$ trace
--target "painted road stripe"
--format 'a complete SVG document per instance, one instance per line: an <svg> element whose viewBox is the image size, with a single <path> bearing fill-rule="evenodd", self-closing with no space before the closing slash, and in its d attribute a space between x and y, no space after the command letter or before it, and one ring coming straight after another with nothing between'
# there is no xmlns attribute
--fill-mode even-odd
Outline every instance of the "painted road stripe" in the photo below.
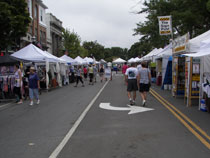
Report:
<svg viewBox="0 0 210 158"><path fill-rule="evenodd" d="M1 109L13 103L6 103L8 104L4 104L0 106L0 110Z"/></svg>
<svg viewBox="0 0 210 158"><path fill-rule="evenodd" d="M184 120L171 108L164 102L160 99L158 95L157 95L151 90L150 92L158 101L162 103L162 105L163 105L177 118L186 128L200 140L209 150L210 148L210 144L199 134Z"/></svg>
<svg viewBox="0 0 210 158"><path fill-rule="evenodd" d="M78 119L74 124L72 127L61 142L49 157L50 158L56 158L64 147L69 140L72 136L78 127L79 125L82 121L94 103L99 96L102 92L108 83L110 81L107 81L101 89L89 104L83 112Z"/></svg>
<svg viewBox="0 0 210 158"><path fill-rule="evenodd" d="M151 90L160 98L168 105L172 108L180 115L187 121L197 130L204 136L209 140L210 140L210 136L208 136L208 134L204 131L197 125L184 114L174 106L165 99L152 89Z"/></svg>

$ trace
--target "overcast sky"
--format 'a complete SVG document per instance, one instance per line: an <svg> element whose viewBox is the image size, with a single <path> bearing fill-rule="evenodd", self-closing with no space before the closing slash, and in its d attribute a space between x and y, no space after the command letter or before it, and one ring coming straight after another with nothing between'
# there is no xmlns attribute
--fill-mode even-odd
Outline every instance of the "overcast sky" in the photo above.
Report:
<svg viewBox="0 0 210 158"><path fill-rule="evenodd" d="M46 12L50 12L63 22L63 27L68 28L72 31L73 30L81 37L82 41L93 41L97 40L97 42L107 47L113 47L118 46L124 48L129 48L133 43L137 42L140 37L131 35L134 33L133 29L136 28L136 23L140 22L145 20L143 15L138 15L131 12L139 11L142 5L137 3L142 0L43 0L43 2L48 8Z"/></svg>

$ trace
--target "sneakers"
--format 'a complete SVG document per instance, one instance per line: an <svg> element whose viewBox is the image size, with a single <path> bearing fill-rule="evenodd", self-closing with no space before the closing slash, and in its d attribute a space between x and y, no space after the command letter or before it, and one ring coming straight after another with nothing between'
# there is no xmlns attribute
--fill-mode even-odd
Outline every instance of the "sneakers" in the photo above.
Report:
<svg viewBox="0 0 210 158"><path fill-rule="evenodd" d="M16 103L18 104L22 104L24 102L20 101L18 102Z"/></svg>
<svg viewBox="0 0 210 158"><path fill-rule="evenodd" d="M135 105L135 103L136 105L135 100L132 100L131 98L129 99L130 105Z"/></svg>
<svg viewBox="0 0 210 158"><path fill-rule="evenodd" d="M29 105L32 106L33 106L33 101L31 101Z"/></svg>
<svg viewBox="0 0 210 158"><path fill-rule="evenodd" d="M131 98L129 100L130 105L133 105L133 102Z"/></svg>
<svg viewBox="0 0 210 158"><path fill-rule="evenodd" d="M143 100L142 104L143 108L146 104L146 100Z"/></svg>
<svg viewBox="0 0 210 158"><path fill-rule="evenodd" d="M40 104L40 100L38 98L37 103L37 105Z"/></svg>

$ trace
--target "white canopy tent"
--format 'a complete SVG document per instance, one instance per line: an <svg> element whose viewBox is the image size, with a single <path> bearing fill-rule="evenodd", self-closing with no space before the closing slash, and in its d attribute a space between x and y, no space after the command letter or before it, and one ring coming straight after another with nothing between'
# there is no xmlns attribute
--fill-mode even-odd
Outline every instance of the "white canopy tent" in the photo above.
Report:
<svg viewBox="0 0 210 158"><path fill-rule="evenodd" d="M102 58L99 62L103 64L106 63L108 63L103 59Z"/></svg>
<svg viewBox="0 0 210 158"><path fill-rule="evenodd" d="M60 63L62 63L66 64L67 62L66 61L62 59L57 57L58 56L55 56L50 53L46 51L43 52L47 54L46 55L50 57L51 58L52 58L56 61Z"/></svg>
<svg viewBox="0 0 210 158"><path fill-rule="evenodd" d="M135 59L134 58L130 58L128 61L128 63L134 63L135 61Z"/></svg>
<svg viewBox="0 0 210 158"><path fill-rule="evenodd" d="M65 60L68 64L75 65L77 65L77 61L76 61L70 57L66 55L64 55L61 57L59 58Z"/></svg>
<svg viewBox="0 0 210 158"><path fill-rule="evenodd" d="M29 44L29 45L12 54L11 56L20 60L30 61L35 62L45 62L47 60L50 62L56 62L58 61L54 59L56 58L50 56L45 53L40 49L32 44Z"/></svg>
<svg viewBox="0 0 210 158"><path fill-rule="evenodd" d="M126 61L120 58L117 59L112 62L115 64L121 64L126 62Z"/></svg>
<svg viewBox="0 0 210 158"><path fill-rule="evenodd" d="M146 60L152 60L154 63L156 56L157 58L157 56L162 50L162 48L157 49L156 47L155 49L154 49L148 54L141 59Z"/></svg>
<svg viewBox="0 0 210 158"><path fill-rule="evenodd" d="M165 47L159 54L158 53L156 58L160 58L172 56L172 44L171 43Z"/></svg>
<svg viewBox="0 0 210 158"><path fill-rule="evenodd" d="M201 42L202 42L210 38L210 30L206 32L190 40L189 39L188 50L189 48L188 52L193 53L198 52L199 51L201 46Z"/></svg>
<svg viewBox="0 0 210 158"><path fill-rule="evenodd" d="M84 59L89 65L89 63L93 63L95 61L93 59L89 57L85 57Z"/></svg>
<svg viewBox="0 0 210 158"><path fill-rule="evenodd" d="M84 65L89 63L88 62L84 60L84 59L79 56L78 56L73 60L78 61L76 62L80 65Z"/></svg>

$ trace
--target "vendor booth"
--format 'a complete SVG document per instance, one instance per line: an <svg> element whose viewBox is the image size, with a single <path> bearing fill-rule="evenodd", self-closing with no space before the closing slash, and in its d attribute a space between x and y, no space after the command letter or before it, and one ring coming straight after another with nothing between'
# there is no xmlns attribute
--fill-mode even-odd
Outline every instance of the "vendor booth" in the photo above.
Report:
<svg viewBox="0 0 210 158"><path fill-rule="evenodd" d="M169 90L171 90L172 84L172 44L170 44L168 45L157 55L156 60L157 65L157 69L156 69L158 73L157 73L159 77L159 73L160 75L161 73L162 79L161 85L162 89Z"/></svg>
<svg viewBox="0 0 210 158"><path fill-rule="evenodd" d="M62 85L59 66L57 66L61 64L60 63L65 65L66 63L65 61L47 52L45 52L40 49L32 44L29 44L29 45L14 53L11 56L16 59L23 62L25 66L26 65L29 66L34 65L36 68L38 74L43 74L40 76L40 80L43 79L43 81L46 85L46 89L53 88L51 87L56 87L58 84L61 88Z"/></svg>
<svg viewBox="0 0 210 158"><path fill-rule="evenodd" d="M189 40L189 34L187 34L178 38L173 41L173 55L172 78L172 95L176 97L177 96L184 96L185 94L185 85L188 85L185 83L189 81L188 80L187 78L189 78L188 75L189 61L184 58L186 57L181 54L185 54L187 51L187 44Z"/></svg>
<svg viewBox="0 0 210 158"><path fill-rule="evenodd" d="M208 110L206 111L210 112L210 36L208 36L207 39L200 42L200 47L198 51L196 48L197 52L198 53L186 54L184 54L192 59L190 60L200 60L200 65L198 65L194 66L192 71L193 73L198 72L196 73L200 72L199 74L201 75L197 76L196 77L200 79L200 83L198 87L201 87L199 95L200 95L199 109L204 110ZM192 83L192 89L193 87L195 83ZM210 33L210 32L206 32L209 33ZM190 103L190 100L189 101Z"/></svg>
<svg viewBox="0 0 210 158"><path fill-rule="evenodd" d="M3 55L5 56L0 56L0 101L7 101L9 99L13 99L15 97L13 91L15 81L14 70L14 65L19 63L18 61L12 58L8 55Z"/></svg>

